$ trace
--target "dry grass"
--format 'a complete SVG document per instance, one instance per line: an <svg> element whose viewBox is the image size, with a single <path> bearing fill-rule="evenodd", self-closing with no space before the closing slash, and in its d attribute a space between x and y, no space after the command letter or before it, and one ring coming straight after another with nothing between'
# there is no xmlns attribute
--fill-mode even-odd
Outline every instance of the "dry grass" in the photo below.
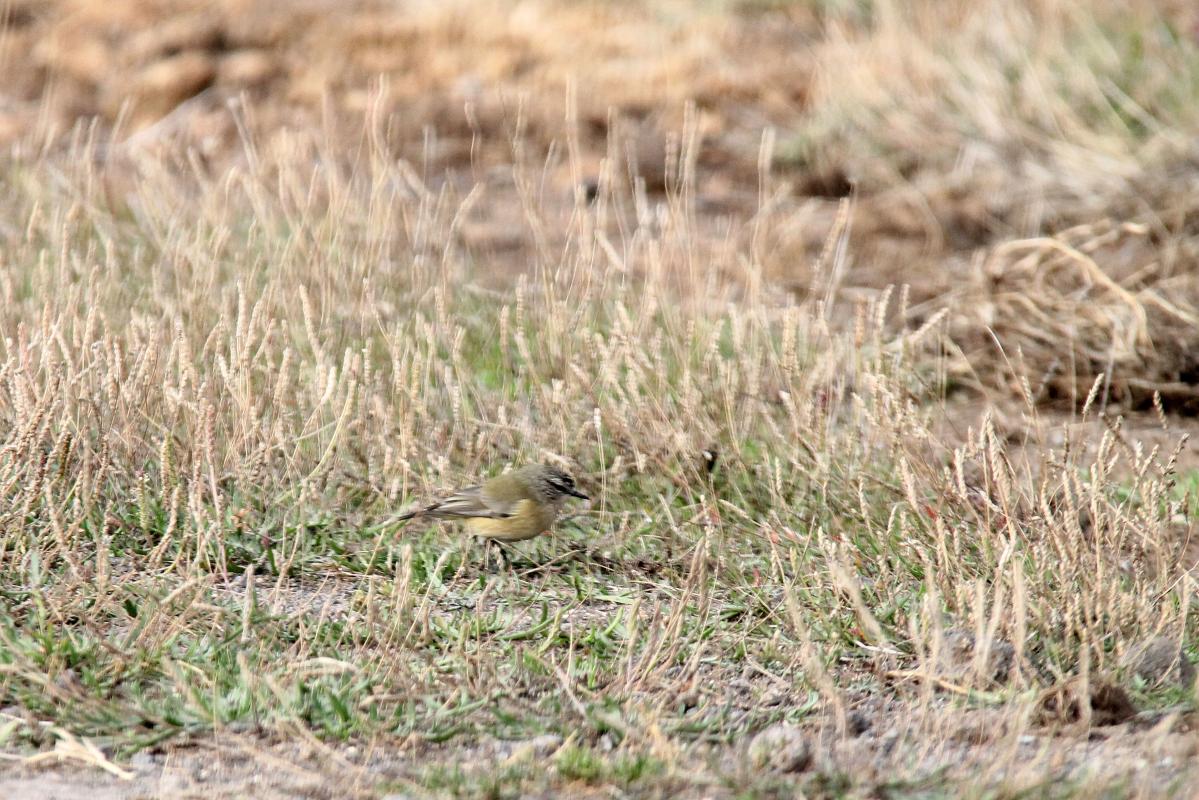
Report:
<svg viewBox="0 0 1199 800"><path fill-rule="evenodd" d="M1195 338L1199 333L1199 309L1194 306L1196 278L1188 263L1191 254L1160 261L1156 250L1144 242L1152 235L1148 226L1129 222L1118 226L1106 221L1066 230L1054 236L1006 242L976 262L972 284L959 293L971 311L957 319L957 340L965 349L951 369L974 382L976 388L1004 387L1016 395L1028 390L1037 405L1055 403L1078 409L1095 380L1101 397L1145 410L1155 402L1168 404L1174 410L1194 413L1199 395L1194 382L1197 368ZM1131 275L1108 274L1099 263L1118 259L1140 268ZM1029 373L1034 379L1027 387L1019 383Z"/></svg>
<svg viewBox="0 0 1199 800"><path fill-rule="evenodd" d="M1182 790L1194 763L1194 687L1179 678L1196 642L1190 531L1197 475L1176 469L1187 443L1175 413L1192 401L1196 310L1188 215L1171 188L1132 203L1128 181L1106 186L1091 173L1098 157L1117 158L1138 181L1183 163L1175 139L1188 109L1130 96L1165 131L1161 139L1082 113L1095 96L1044 81L1062 63L1118 72L1128 57L1085 48L1114 38L1057 3L987 13L1005 25L986 33L965 2L949 17L945 44L925 17L834 15L820 52L878 56L855 72L830 61L800 148L772 137L740 167L706 175L702 108L685 119L662 193L624 174L632 156L622 140L597 151L583 111L565 114L548 156L535 129L480 146L513 162L500 176L449 175L397 154L387 93L375 94L354 149L332 132L282 131L248 105L226 112L242 143L217 158L179 150L167 135L114 143L102 125L38 149L29 138L4 162L0 198L0 539L0 738L13 758L83 762L122 777L136 754L239 748L272 792L309 794L742 796L986 794L1164 795ZM596 500L552 538L523 546L514 572L486 572L479 553L448 528L384 524L415 497L532 459L567 465ZM996 181L1003 213L957 244L951 199L927 203L926 242L872 218L929 183L963 140L985 149L987 168L945 179L965 199ZM782 721L800 725L816 756L801 775L760 770L743 753L753 733ZM796 195L800 177L846 167L851 153L875 166L854 206ZM862 256L885 243L939 264L940 272L905 288L870 290L890 273ZM1154 406L1169 445L1148 448L1127 437L1115 412L1122 400ZM946 437L945 409L961 384L1006 402ZM749 206L711 204L711 190L749 162ZM1068 401L1076 423L1067 439L1041 438L1045 404ZM953 125L1038 96L1048 100L995 121L995 137ZM917 141L942 120L918 167L903 166L892 140ZM1000 101L976 90L1017 62L1024 71ZM938 90L925 110L895 105L914 85ZM1171 659L1155 673L1139 653L1160 636ZM1197 64L1193 45L1178 40L1165 63ZM916 47L894 76L883 66L903 41ZM1043 33L1028 59L1018 58L1029 25ZM1021 169L997 178L1018 141ZM594 203L578 186L597 164ZM833 103L835 71L855 75Z"/></svg>

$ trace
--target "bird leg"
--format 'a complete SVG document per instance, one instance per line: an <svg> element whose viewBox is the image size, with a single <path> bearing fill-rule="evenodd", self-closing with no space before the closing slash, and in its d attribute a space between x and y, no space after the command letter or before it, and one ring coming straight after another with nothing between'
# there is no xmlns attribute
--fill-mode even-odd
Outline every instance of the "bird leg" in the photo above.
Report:
<svg viewBox="0 0 1199 800"><path fill-rule="evenodd" d="M494 541L494 544L500 556L500 558L503 563L504 568L510 571L512 570L512 565L504 545L498 541Z"/></svg>

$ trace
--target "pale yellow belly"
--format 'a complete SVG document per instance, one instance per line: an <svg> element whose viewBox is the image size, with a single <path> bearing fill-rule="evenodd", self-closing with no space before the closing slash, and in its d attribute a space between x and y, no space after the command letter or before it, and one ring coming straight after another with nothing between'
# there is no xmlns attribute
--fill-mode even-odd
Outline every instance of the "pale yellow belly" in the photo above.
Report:
<svg viewBox="0 0 1199 800"><path fill-rule="evenodd" d="M556 509L552 506L546 505L540 506L529 500L522 500L517 504L515 512L507 518L498 519L477 517L466 519L466 526L469 532L477 536L503 541L518 541L532 538L548 530L556 518Z"/></svg>

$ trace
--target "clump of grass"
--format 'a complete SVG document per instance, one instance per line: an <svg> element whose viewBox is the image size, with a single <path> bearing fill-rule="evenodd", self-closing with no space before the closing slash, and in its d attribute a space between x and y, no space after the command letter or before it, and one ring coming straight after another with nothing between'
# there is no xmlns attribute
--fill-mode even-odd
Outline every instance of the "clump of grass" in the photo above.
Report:
<svg viewBox="0 0 1199 800"><path fill-rule="evenodd" d="M1101 2L1090 5L1037 3L1009 5L914 3L900 10L880 3L868 24L835 18L822 50L812 106L815 113L799 131L798 153L809 160L835 160L872 188L892 187L928 167L986 179L994 170L1016 170L1021 178L1003 182L1005 189L992 203L1011 197L1017 214L1030 197L1052 198L1053 210L1111 191L1113 179L1130 178L1182 144L1177 133L1193 124L1196 66L1199 51L1189 28L1194 22L1189 12L1154 3L1132 10L1119 3ZM931 186L931 174L917 177L918 184Z"/></svg>
<svg viewBox="0 0 1199 800"><path fill-rule="evenodd" d="M1139 262L1160 255L1142 243L1152 234L1147 226L1106 221L1067 230L1050 237L1005 242L977 264L972 283L958 290L970 311L956 319L957 339L964 349L949 370L979 388L1004 387L1017 396L1028 389L1037 405L1057 404L1080 409L1093 383L1099 381L1099 403L1115 402L1147 411L1157 402L1175 411L1195 411L1199 398L1190 378L1195 373L1199 314L1192 278L1183 274L1169 281L1177 292L1163 297L1161 285L1147 275L1160 269L1159 264ZM1134 251L1144 248L1122 276L1100 266L1114 251Z"/></svg>

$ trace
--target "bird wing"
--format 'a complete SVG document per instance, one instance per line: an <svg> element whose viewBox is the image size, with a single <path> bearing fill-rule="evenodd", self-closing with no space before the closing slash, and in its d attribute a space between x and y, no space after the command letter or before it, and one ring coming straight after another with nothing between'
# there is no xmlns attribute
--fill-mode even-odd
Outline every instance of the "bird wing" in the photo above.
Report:
<svg viewBox="0 0 1199 800"><path fill-rule="evenodd" d="M485 492L483 486L477 485L464 488L443 500L426 507L421 513L436 517L457 518L488 518L501 519L511 516L515 507L515 502L498 500Z"/></svg>

